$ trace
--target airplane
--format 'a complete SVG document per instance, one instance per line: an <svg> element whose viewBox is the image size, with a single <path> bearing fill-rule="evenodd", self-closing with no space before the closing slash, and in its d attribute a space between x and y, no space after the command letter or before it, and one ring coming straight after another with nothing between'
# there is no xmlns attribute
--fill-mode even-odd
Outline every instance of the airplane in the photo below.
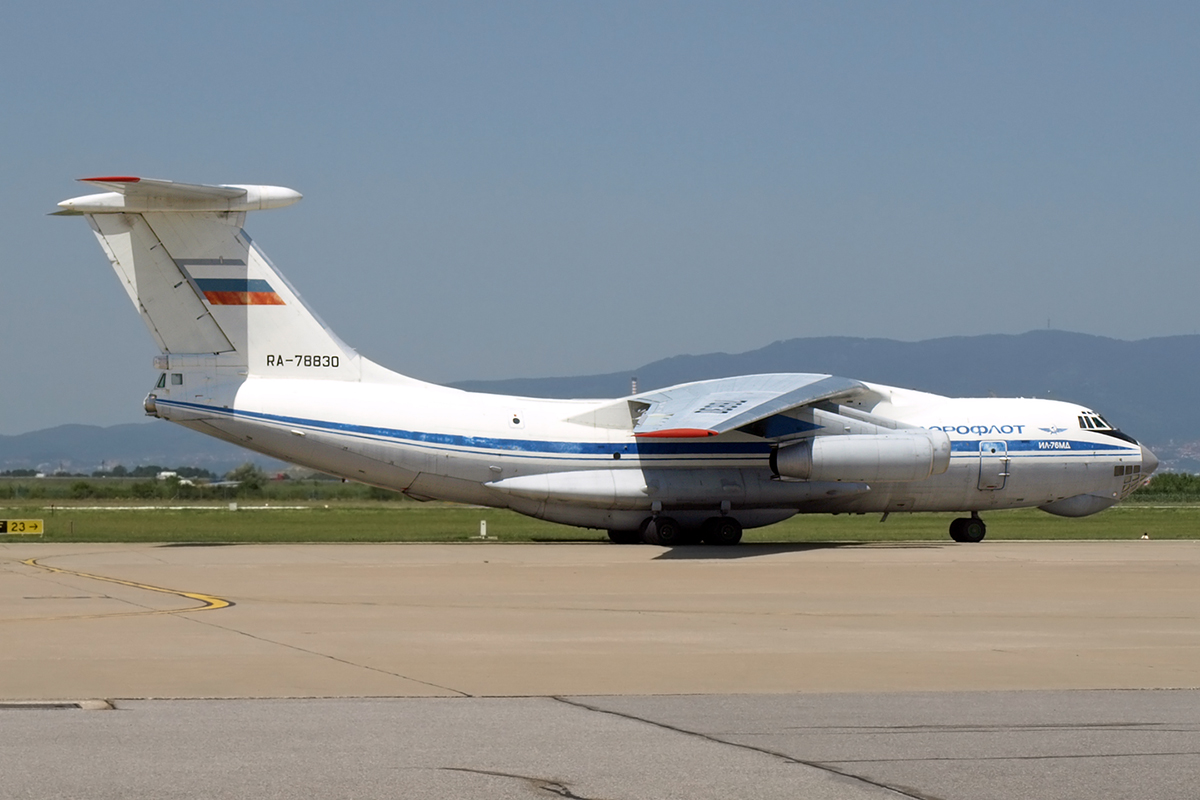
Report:
<svg viewBox="0 0 1200 800"><path fill-rule="evenodd" d="M57 215L84 216L159 348L156 383L144 401L145 413L282 460L424 500L442 500L500 508L567 525L606 530L613 543L733 545L746 529L770 525L799 514L960 512L948 531L956 542L979 542L987 533L980 511L1029 507L1072 518L1098 513L1130 495L1158 467L1153 452L1085 406L1043 399L955 398L825 374L759 374L686 383L612 399L561 400L474 393L428 383L385 369L342 342L314 313L243 228L246 212L286 207L302 199L292 188L254 185L196 185L124 175L80 179L104 192L64 200Z"/></svg>

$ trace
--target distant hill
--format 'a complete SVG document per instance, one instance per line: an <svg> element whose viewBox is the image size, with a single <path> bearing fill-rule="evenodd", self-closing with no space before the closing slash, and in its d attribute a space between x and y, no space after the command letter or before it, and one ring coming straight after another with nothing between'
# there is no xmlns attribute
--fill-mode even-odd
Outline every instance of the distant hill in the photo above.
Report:
<svg viewBox="0 0 1200 800"><path fill-rule="evenodd" d="M760 349L738 354L681 355L612 374L572 377L459 382L457 388L534 397L614 397L629 394L631 376L636 376L641 391L684 382L742 374L778 372L828 373L953 396L1007 396L1063 399L1091 407L1156 450L1169 468L1200 471L1200 420L1185 410L1200 407L1200 336L1193 335L1126 341L1064 331L1042 330L1022 334L943 338L917 342L843 337L804 338L777 342Z"/></svg>
<svg viewBox="0 0 1200 800"><path fill-rule="evenodd" d="M616 397L628 394L632 375L643 391L684 382L742 374L777 372L810 372L827 373L954 396L1006 396L1051 398L1077 402L1095 410L1154 449L1167 469L1200 472L1200 420L1188 411L1200 407L1200 335L1165 337L1130 342L1083 334L1046 330L1022 334L943 338L918 342L840 337L784 340L747 353L677 356L615 373L588 376L459 382L457 388L534 397ZM37 468L89 472L102 464L196 466L222 473L250 459L272 470L283 464L175 425L154 422L108 427L66 425L16 436L0 436L0 469Z"/></svg>
<svg viewBox="0 0 1200 800"><path fill-rule="evenodd" d="M61 469L70 472L90 473L104 465L122 464L128 468L154 464L165 467L188 466L203 467L221 475L246 461L252 461L269 470L283 468L283 463L173 424L159 421L106 427L72 424L11 436L0 436L0 471L31 468L51 472Z"/></svg>

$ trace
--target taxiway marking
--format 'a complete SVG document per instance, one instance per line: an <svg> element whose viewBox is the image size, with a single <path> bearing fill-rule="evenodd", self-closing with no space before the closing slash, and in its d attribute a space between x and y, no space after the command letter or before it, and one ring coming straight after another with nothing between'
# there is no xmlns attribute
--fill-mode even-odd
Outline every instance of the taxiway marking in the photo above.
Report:
<svg viewBox="0 0 1200 800"><path fill-rule="evenodd" d="M92 618L179 614L223 609L235 605L232 601L211 595L156 586L123 579L51 566L40 563L36 557L20 561L24 565L53 573L63 574L116 584L132 588L172 595L197 601L203 604L197 607L174 609L152 609L143 611L108 614L75 615L46 618L33 618L42 621L53 619L85 619Z"/></svg>

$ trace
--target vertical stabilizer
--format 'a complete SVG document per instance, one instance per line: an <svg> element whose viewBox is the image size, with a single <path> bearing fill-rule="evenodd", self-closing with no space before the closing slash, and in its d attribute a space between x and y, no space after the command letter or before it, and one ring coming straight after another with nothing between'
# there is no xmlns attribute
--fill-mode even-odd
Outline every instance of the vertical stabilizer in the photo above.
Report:
<svg viewBox="0 0 1200 800"><path fill-rule="evenodd" d="M93 183L116 191L63 201L61 214L85 214L117 274L164 355L221 356L221 363L242 365L245 374L267 377L354 380L361 377L362 359L325 327L242 228L247 211L285 206L300 199L299 193L277 186L205 186L124 177L87 179Z"/></svg>

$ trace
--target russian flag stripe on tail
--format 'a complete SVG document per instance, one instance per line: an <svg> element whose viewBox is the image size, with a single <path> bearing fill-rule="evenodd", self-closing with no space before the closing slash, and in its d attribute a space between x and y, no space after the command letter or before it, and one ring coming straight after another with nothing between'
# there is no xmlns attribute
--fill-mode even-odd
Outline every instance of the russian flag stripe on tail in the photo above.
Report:
<svg viewBox="0 0 1200 800"><path fill-rule="evenodd" d="M196 284L211 305L285 305L283 299L275 292L267 281L262 279L217 278L198 278Z"/></svg>

